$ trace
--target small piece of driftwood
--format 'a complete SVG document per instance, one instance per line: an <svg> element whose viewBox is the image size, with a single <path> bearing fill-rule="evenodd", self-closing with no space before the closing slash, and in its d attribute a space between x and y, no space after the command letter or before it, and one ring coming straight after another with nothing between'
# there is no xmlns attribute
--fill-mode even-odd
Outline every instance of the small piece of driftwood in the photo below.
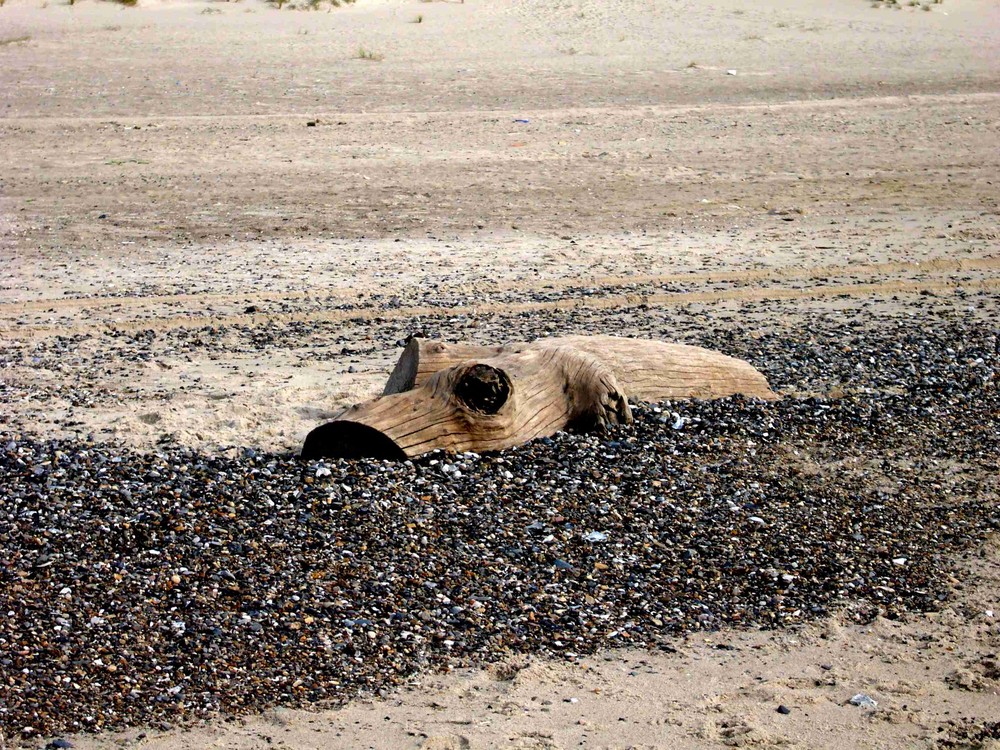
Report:
<svg viewBox="0 0 1000 750"><path fill-rule="evenodd" d="M566 429L596 429L633 420L628 402L689 398L713 399L736 394L765 399L777 398L760 372L744 361L698 347L607 336L572 336L490 347L411 339L390 376L382 397L346 409L334 421L316 428L307 436L302 453L305 458L342 457L412 458L436 449L477 452L500 450Z"/></svg>

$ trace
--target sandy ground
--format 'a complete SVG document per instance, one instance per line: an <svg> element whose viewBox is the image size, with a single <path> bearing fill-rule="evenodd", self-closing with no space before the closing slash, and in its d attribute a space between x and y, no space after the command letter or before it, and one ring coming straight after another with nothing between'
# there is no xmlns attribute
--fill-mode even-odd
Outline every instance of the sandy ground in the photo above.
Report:
<svg viewBox="0 0 1000 750"><path fill-rule="evenodd" d="M951 0L930 6L872 7L869 2L577 0L368 0L330 11L273 10L257 2L141 2L137 9L83 0L73 5L7 0L0 10L0 333L7 350L0 418L7 428L43 434L89 433L146 449L166 440L215 451L240 446L292 451L320 418L379 391L403 338L414 331L481 340L538 336L540 316L566 313L573 330L673 336L636 317L620 331L606 331L606 313L639 305L711 317L751 314L760 333L846 307L892 310L894 300L1000 291L1000 5L994 0ZM282 712L187 732L76 738L76 747L503 747L930 746L1000 714L999 631L989 611L1000 611L996 545L968 567L970 579L942 613L860 628L839 617L797 633L725 633L679 641L677 654L614 653L573 664L529 663L423 679L414 689L331 713ZM858 691L879 700L877 712L844 704Z"/></svg>

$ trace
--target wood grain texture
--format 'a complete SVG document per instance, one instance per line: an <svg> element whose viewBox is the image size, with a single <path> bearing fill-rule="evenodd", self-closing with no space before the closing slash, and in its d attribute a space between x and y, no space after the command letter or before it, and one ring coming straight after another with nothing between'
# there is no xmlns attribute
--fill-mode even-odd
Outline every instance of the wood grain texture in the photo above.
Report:
<svg viewBox="0 0 1000 750"><path fill-rule="evenodd" d="M404 391L421 385L436 373L466 360L495 356L499 354L555 347L570 347L598 358L611 370L631 400L653 402L681 398L713 399L737 394L769 400L777 398L762 374L747 362L705 348L688 345L601 335L545 338L529 343L514 343L501 346L483 346L447 343L435 340L416 338L409 341L386 385L383 395Z"/></svg>
<svg viewBox="0 0 1000 750"><path fill-rule="evenodd" d="M596 357L569 346L555 346L500 354L492 357L472 359L439 371L415 388L351 407L337 417L336 423L364 424L387 436L409 458L437 449L445 449L458 452L500 450L571 427L582 429L599 429L611 424L630 423L632 418L626 395L612 371ZM494 413L482 410L480 405L461 396L484 370L500 372L509 384L509 393ZM316 457L321 445L316 444L303 451L305 457Z"/></svg>
<svg viewBox="0 0 1000 750"><path fill-rule="evenodd" d="M381 397L346 409L335 420L310 432L303 449L303 457L347 457L412 458L439 448L456 452L500 450L566 429L596 429L633 421L628 399L654 401L681 398L718 398L738 393L764 399L776 398L763 375L747 363L700 347L604 336L574 336L497 346L481 346L412 339L394 369Z"/></svg>

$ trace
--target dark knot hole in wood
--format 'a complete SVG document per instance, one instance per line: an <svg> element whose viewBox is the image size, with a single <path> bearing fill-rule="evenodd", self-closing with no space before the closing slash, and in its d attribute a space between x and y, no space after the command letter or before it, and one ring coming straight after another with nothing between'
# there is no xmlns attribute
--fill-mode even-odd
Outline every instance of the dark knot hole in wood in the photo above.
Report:
<svg viewBox="0 0 1000 750"><path fill-rule="evenodd" d="M470 367L459 379L454 390L455 396L471 410L484 414L497 414L510 397L511 383L506 373L502 370L483 364L477 364Z"/></svg>

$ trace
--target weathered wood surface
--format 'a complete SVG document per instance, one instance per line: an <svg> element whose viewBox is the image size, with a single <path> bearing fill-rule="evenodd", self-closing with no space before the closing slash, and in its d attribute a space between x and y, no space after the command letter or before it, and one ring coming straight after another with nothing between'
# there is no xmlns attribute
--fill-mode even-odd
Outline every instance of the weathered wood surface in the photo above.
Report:
<svg viewBox="0 0 1000 750"><path fill-rule="evenodd" d="M613 372L596 357L566 345L499 354L493 357L473 359L435 373L416 388L351 407L337 417L333 425L344 422L367 425L386 437L408 458L437 449L457 451L496 451L568 428L591 429L619 423L630 423L632 418L625 391L620 387ZM302 455L311 456L336 430L308 437ZM354 443L365 438L361 432L351 436Z"/></svg>
<svg viewBox="0 0 1000 750"><path fill-rule="evenodd" d="M313 430L306 439L302 456L309 458L329 456L397 458L414 457L433 450L478 451L500 450L568 428L591 429L632 420L628 399L655 401L680 398L718 398L738 393L764 399L776 398L763 375L746 362L698 347L604 336L572 336L490 347L411 339L390 377L382 397L346 409L334 421Z"/></svg>
<svg viewBox="0 0 1000 750"><path fill-rule="evenodd" d="M480 346L414 338L408 342L387 383L383 395L401 392L421 385L437 372L467 360L535 349L568 346L596 357L609 367L631 400L653 402L681 398L714 399L736 394L765 399L777 398L762 374L747 362L697 346L601 335L543 338L530 343L515 343L502 346Z"/></svg>

